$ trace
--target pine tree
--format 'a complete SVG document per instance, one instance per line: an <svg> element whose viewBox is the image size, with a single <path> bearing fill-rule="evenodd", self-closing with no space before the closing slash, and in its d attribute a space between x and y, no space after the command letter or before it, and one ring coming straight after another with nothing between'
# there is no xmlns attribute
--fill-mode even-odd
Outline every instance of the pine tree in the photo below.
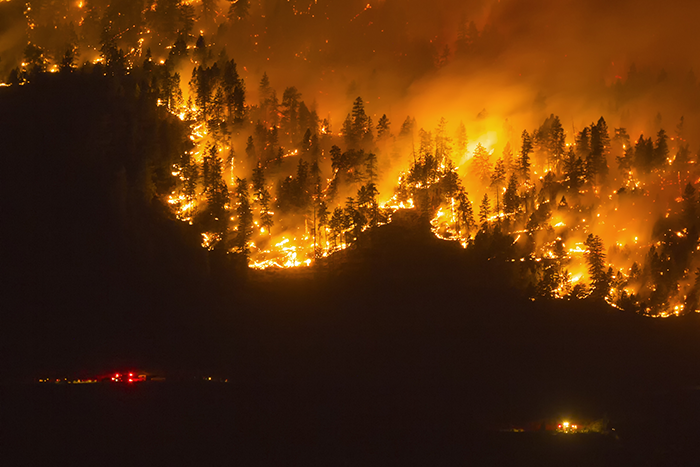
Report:
<svg viewBox="0 0 700 467"><path fill-rule="evenodd" d="M269 211L271 200L270 194L265 181L264 169L260 163L259 163L253 171L253 199L259 205L258 213L262 229L269 234L274 223L272 215Z"/></svg>
<svg viewBox="0 0 700 467"><path fill-rule="evenodd" d="M582 159L577 156L573 148L570 148L565 159L564 164L565 182L569 190L573 192L578 192L581 186L583 185L585 177L585 165Z"/></svg>
<svg viewBox="0 0 700 467"><path fill-rule="evenodd" d="M588 182L595 183L597 177L602 182L604 182L608 174L607 156L610 148L610 140L607 125L602 116L597 123L590 126L590 152L586 161L586 167Z"/></svg>
<svg viewBox="0 0 700 467"><path fill-rule="evenodd" d="M319 231L324 233L325 240L327 241L326 227L328 226L329 220L329 214L326 202L323 200L319 201L317 211L316 210L317 223Z"/></svg>
<svg viewBox="0 0 700 467"><path fill-rule="evenodd" d="M230 200L230 195L226 184L223 178L223 162L218 156L218 150L216 146L212 146L207 156L205 156L203 165L205 194L207 201L207 210L209 214L209 218L208 222L211 226L211 229L218 235L220 240L224 239L228 226L228 207Z"/></svg>
<svg viewBox="0 0 700 467"><path fill-rule="evenodd" d="M609 281L606 273L605 254L602 240L597 235L589 234L584 244L587 248L586 255L586 260L591 281L592 292L592 296L598 298L604 298L609 293Z"/></svg>
<svg viewBox="0 0 700 467"><path fill-rule="evenodd" d="M487 226L488 220L491 214L491 208L489 199L488 194L484 194L480 206L479 215L479 219L483 229Z"/></svg>
<svg viewBox="0 0 700 467"><path fill-rule="evenodd" d="M298 119L299 101L301 94L296 87L287 87L284 92L282 98L281 109L282 119L280 123L282 131L288 136L289 143L293 144L299 139Z"/></svg>
<svg viewBox="0 0 700 467"><path fill-rule="evenodd" d="M371 120L367 115L364 108L364 102L361 97L357 97L353 104L351 119L352 121L350 131L346 140L349 149L358 149L361 142L366 148L371 142Z"/></svg>
<svg viewBox="0 0 700 467"><path fill-rule="evenodd" d="M500 213L500 192L502 188L506 181L506 174L505 165L502 158L499 158L496 163L493 171L491 175L491 181L490 185L494 190L496 194L496 211Z"/></svg>
<svg viewBox="0 0 700 467"><path fill-rule="evenodd" d="M490 155L487 149L482 146L480 142L475 149L472 161L472 167L477 176L484 185L488 185L490 183L491 175L491 170Z"/></svg>
<svg viewBox="0 0 700 467"><path fill-rule="evenodd" d="M506 214L514 214L519 210L520 206L520 199L518 195L518 185L517 178L515 174L511 174L509 178L508 183L506 190L504 194L504 210Z"/></svg>
<svg viewBox="0 0 700 467"><path fill-rule="evenodd" d="M343 123L341 131L345 142L346 147L349 149L353 149L359 147L359 140L356 134L353 126L353 122L352 118L350 114L348 114L345 119Z"/></svg>
<svg viewBox="0 0 700 467"><path fill-rule="evenodd" d="M377 125L377 137L380 141L386 138L391 137L390 126L390 122L385 113L380 118Z"/></svg>
<svg viewBox="0 0 700 467"><path fill-rule="evenodd" d="M344 162L341 149L337 145L333 145L330 150L332 171L333 170L335 174L345 169Z"/></svg>
<svg viewBox="0 0 700 467"><path fill-rule="evenodd" d="M399 134L399 138L413 138L414 133L415 129L416 123L415 119L407 116L402 125Z"/></svg>
<svg viewBox="0 0 700 467"><path fill-rule="evenodd" d="M446 128L447 122L443 116L439 122L438 126L435 131L435 156L440 163L444 165L445 159L451 157L452 148L451 146L452 140L447 134Z"/></svg>
<svg viewBox="0 0 700 467"><path fill-rule="evenodd" d="M241 252L247 260L250 253L250 248L249 246L253 231L253 216L250 204L247 182L245 178L236 180L236 194L238 205L236 209L238 219L238 223L235 240L235 245L239 252Z"/></svg>
<svg viewBox="0 0 700 467"><path fill-rule="evenodd" d="M532 153L533 149L532 141L529 134L525 129L522 134L522 142L521 153L519 163L519 170L521 177L525 180L530 180L530 167L531 169L530 154Z"/></svg>
<svg viewBox="0 0 700 467"><path fill-rule="evenodd" d="M658 131L656 140L653 151L653 156L654 160L653 165L655 167L659 167L666 164L668 157L669 153L668 142L667 144L668 138L664 129L663 128Z"/></svg>
<svg viewBox="0 0 700 467"><path fill-rule="evenodd" d="M224 90L226 106L229 115L233 120L234 124L242 125L246 118L245 93L245 83L238 73L236 64L233 59L225 62L222 81Z"/></svg>
<svg viewBox="0 0 700 467"><path fill-rule="evenodd" d="M267 119L268 111L268 106L272 97L273 91L272 87L271 87L269 78L266 72L264 72L259 84L258 92L259 96L259 105L262 113Z"/></svg>
<svg viewBox="0 0 700 467"><path fill-rule="evenodd" d="M462 228L464 229L468 236L476 226L472 204L468 197L467 193L462 190L458 195L458 218Z"/></svg>
<svg viewBox="0 0 700 467"><path fill-rule="evenodd" d="M586 160L589 156L591 151L590 138L590 129L587 127L580 132L578 134L576 138L576 153L582 160Z"/></svg>
<svg viewBox="0 0 700 467"><path fill-rule="evenodd" d="M329 222L329 228L331 232L333 241L334 248L337 244L338 238L342 235L344 227L345 219L345 215L343 209L340 207L336 207L333 212L333 213Z"/></svg>
<svg viewBox="0 0 700 467"><path fill-rule="evenodd" d="M424 158L429 155L433 155L433 141L432 132L426 132L422 127L419 131L419 138L420 142L419 149L419 157Z"/></svg>
<svg viewBox="0 0 700 467"><path fill-rule="evenodd" d="M207 47L206 42L204 36L200 34L196 42L195 47L193 54L193 57L196 63L206 66L207 62Z"/></svg>
<svg viewBox="0 0 700 467"><path fill-rule="evenodd" d="M558 116L554 116L550 130L550 135L548 149L552 160L551 165L558 175L562 169L563 159L565 152L565 134L562 125Z"/></svg>
<svg viewBox="0 0 700 467"><path fill-rule="evenodd" d="M654 145L651 138L645 139L643 135L640 135L634 149L634 161L633 163L634 167L645 173L650 171L654 166Z"/></svg>
<svg viewBox="0 0 700 467"><path fill-rule="evenodd" d="M365 165L365 173L367 177L368 182L372 183L372 184L376 183L377 177L377 156L373 153L369 153L366 158Z"/></svg>

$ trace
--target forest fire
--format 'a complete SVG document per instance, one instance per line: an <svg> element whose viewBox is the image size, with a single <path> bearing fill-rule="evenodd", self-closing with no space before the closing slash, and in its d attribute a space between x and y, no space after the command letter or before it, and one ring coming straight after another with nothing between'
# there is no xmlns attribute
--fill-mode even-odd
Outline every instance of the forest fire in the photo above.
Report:
<svg viewBox="0 0 700 467"><path fill-rule="evenodd" d="M533 104L524 106L521 80L505 104L493 93L471 105L479 111L468 113L459 110L461 82L450 76L461 76L470 59L483 61L485 70L495 66L487 57L503 53L497 40L498 14L514 5L491 5L494 24L460 20L453 34L431 38L430 71L413 100L400 98L390 91L394 83L363 87L343 76L346 98L332 98L338 66L329 57L340 37L317 25L324 21L370 34L390 9L384 2L331 8L331 3L294 1L274 8L266 2L199 0L157 0L127 10L99 1L70 2L58 12L32 1L16 10L26 29L21 51L3 87L27 84L43 74L91 73L120 80L133 77L162 112L184 125L187 140L178 142L167 192L157 193L177 218L197 230L203 248L232 255L254 269L304 267L355 244L364 233L388 223L398 210L411 210L428 221L436 237L517 265L525 288L536 298L577 299L593 296L619 308L657 317L675 316L697 310L700 293L700 219L698 155L692 152L690 125L680 113L671 124L659 115L651 123L631 118L622 95L632 93L641 78L636 68L598 92L619 100L607 117L602 106L562 116L538 92ZM280 45L266 23L276 15L320 33L311 43ZM294 86L275 88L272 83L302 63L316 74L303 91ZM398 67L406 63L406 52L381 48L376 41L360 45ZM478 74L469 81L485 91L493 88ZM245 50L225 47L239 42L251 45ZM398 129L389 117L403 119ZM234 61L228 49L243 57Z"/></svg>

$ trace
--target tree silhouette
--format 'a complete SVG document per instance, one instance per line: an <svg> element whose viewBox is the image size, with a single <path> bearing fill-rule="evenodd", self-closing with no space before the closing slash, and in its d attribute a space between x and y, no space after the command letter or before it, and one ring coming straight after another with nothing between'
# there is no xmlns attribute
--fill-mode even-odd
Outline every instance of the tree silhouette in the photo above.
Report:
<svg viewBox="0 0 700 467"><path fill-rule="evenodd" d="M584 243L587 249L586 254L586 261L588 265L588 270L591 281L592 297L601 299L607 296L609 289L609 279L606 273L606 268L604 248L602 241L599 236L593 234L589 234Z"/></svg>
<svg viewBox="0 0 700 467"><path fill-rule="evenodd" d="M500 200L500 193L506 181L506 171L504 162L502 158L499 158L496 163L493 171L491 175L491 181L490 185L494 190L496 194L496 209L497 213L500 212L501 207Z"/></svg>
<svg viewBox="0 0 700 467"><path fill-rule="evenodd" d="M519 169L520 175L523 180L530 180L530 171L531 167L530 156L533 150L532 142L530 136L525 129L522 134L522 143L520 156L519 161Z"/></svg>
<svg viewBox="0 0 700 467"><path fill-rule="evenodd" d="M491 169L490 154L487 149L482 146L481 143L478 143L472 158L472 167L478 178L485 186L489 185L491 178Z"/></svg>
<svg viewBox="0 0 700 467"><path fill-rule="evenodd" d="M391 124L385 113L380 118L377 124L377 139L382 140L391 136L390 126Z"/></svg>
<svg viewBox="0 0 700 467"><path fill-rule="evenodd" d="M489 198L488 194L484 194L480 205L479 214L479 220L482 228L486 228L488 220L491 214L491 207Z"/></svg>
<svg viewBox="0 0 700 467"><path fill-rule="evenodd" d="M238 223L235 239L235 247L247 260L250 254L250 248L249 244L253 231L253 215L250 204L248 186L246 179L236 179L236 196L238 204L236 208Z"/></svg>

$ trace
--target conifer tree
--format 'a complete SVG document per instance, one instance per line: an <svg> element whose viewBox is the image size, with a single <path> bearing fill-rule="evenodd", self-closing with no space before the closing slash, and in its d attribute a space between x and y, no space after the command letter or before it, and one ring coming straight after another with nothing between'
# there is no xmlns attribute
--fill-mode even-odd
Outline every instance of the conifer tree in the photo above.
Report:
<svg viewBox="0 0 700 467"><path fill-rule="evenodd" d="M365 162L365 174L367 178L368 182L374 184L377 180L377 156L373 153L370 152L367 156Z"/></svg>
<svg viewBox="0 0 700 467"><path fill-rule="evenodd" d="M505 165L502 158L499 158L496 163L493 171L491 175L491 181L490 185L494 190L496 194L496 211L499 212L500 210L500 192L506 181L506 174Z"/></svg>
<svg viewBox="0 0 700 467"><path fill-rule="evenodd" d="M238 204L236 210L238 219L238 223L235 240L235 245L239 252L241 252L247 260L250 253L249 243L253 232L253 216L249 198L248 185L246 179L236 179L236 195Z"/></svg>
<svg viewBox="0 0 700 467"><path fill-rule="evenodd" d="M391 137L390 126L390 122L385 113L380 118L377 124L377 137L380 141L386 138Z"/></svg>
<svg viewBox="0 0 700 467"><path fill-rule="evenodd" d="M290 143L294 144L299 138L298 118L299 104L299 99L301 98L301 94L296 87L289 87L284 90L281 105L281 110L282 118L280 124L282 130L287 136Z"/></svg>
<svg viewBox="0 0 700 467"><path fill-rule="evenodd" d="M265 181L264 169L262 165L259 163L253 171L253 176L252 180L253 184L253 199L258 205L258 214L261 226L269 235L274 224L272 215L269 211L271 201L271 197Z"/></svg>
<svg viewBox="0 0 700 467"><path fill-rule="evenodd" d="M480 205L479 216L479 220L483 228L485 228L488 220L491 214L491 207L489 198L488 194L484 194Z"/></svg>
<svg viewBox="0 0 700 467"><path fill-rule="evenodd" d="M653 151L654 162L653 164L656 168L665 164L668 158L669 153L668 142L668 138L664 129L663 128L658 131L656 140Z"/></svg>
<svg viewBox="0 0 700 467"><path fill-rule="evenodd" d="M517 192L518 186L517 178L515 174L511 174L509 178L507 187L504 196L503 205L504 203L504 210L506 214L514 214L519 210L520 206L520 199Z"/></svg>
<svg viewBox="0 0 700 467"><path fill-rule="evenodd" d="M435 131L435 156L440 163L444 163L446 158L451 157L452 148L451 144L452 140L447 134L447 122L443 116L439 122L438 126Z"/></svg>
<svg viewBox="0 0 700 467"><path fill-rule="evenodd" d="M458 196L458 218L461 225L460 231L463 228L468 236L476 226L472 204L468 197L467 193L461 190Z"/></svg>
<svg viewBox="0 0 700 467"><path fill-rule="evenodd" d="M268 111L268 106L272 97L273 90L270 84L269 78L266 72L264 72L259 84L258 92L259 96L259 106L266 119Z"/></svg>
<svg viewBox="0 0 700 467"><path fill-rule="evenodd" d="M598 298L603 298L608 295L609 281L606 273L605 254L603 244L601 239L597 235L589 234L584 243L587 249L586 254L586 260L591 281L592 296Z"/></svg>
<svg viewBox="0 0 700 467"><path fill-rule="evenodd" d="M415 130L416 123L415 118L411 118L410 116L407 116L402 125L399 134L399 138L412 138Z"/></svg>
<svg viewBox="0 0 700 467"><path fill-rule="evenodd" d="M532 141L529 134L525 129L522 134L522 143L521 152L519 160L519 171L521 176L523 180L530 180L530 167L531 169L530 155L533 149Z"/></svg>
<svg viewBox="0 0 700 467"><path fill-rule="evenodd" d="M577 193L579 189L583 184L585 176L585 165L581 158L577 156L573 148L569 148L569 150L564 161L564 169L565 177L564 182L569 190Z"/></svg>
<svg viewBox="0 0 700 467"><path fill-rule="evenodd" d="M474 154L471 162L473 170L479 179L485 186L489 185L491 177L491 170L490 155L487 149L482 146L479 142L474 150Z"/></svg>
<svg viewBox="0 0 700 467"><path fill-rule="evenodd" d="M562 125L558 116L554 116L551 126L548 151L552 160L550 166L559 174L563 164L563 159L565 152L565 134Z"/></svg>

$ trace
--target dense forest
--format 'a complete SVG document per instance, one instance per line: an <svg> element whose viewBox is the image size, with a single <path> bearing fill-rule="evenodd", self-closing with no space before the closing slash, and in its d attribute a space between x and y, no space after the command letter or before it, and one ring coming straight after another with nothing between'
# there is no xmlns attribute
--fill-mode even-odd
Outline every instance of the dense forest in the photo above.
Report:
<svg viewBox="0 0 700 467"><path fill-rule="evenodd" d="M554 112L532 129L516 129L506 118L497 133L484 126L489 113L438 120L436 128L419 127L420 114L391 122L379 103L351 97L342 105L347 113L319 115L317 98L307 100L295 85L278 90L271 83L278 79L262 71L252 83L243 78L252 74L226 51L233 38L254 37L260 21L306 21L322 32L311 12L328 6L287 3L163 1L145 4L39 2L35 5L3 4L7 31L17 22L26 25L27 45L5 51L6 82L0 91L7 110L4 115L7 200L34 188L8 207L9 217L27 228L6 231L7 244L28 246L11 251L20 278L41 268L47 274L63 274L36 264L87 264L107 254L105 273L123 281L124 271L144 271L144 277L170 284L196 284L223 273L246 278L248 269L284 268L343 263L348 256L339 251L364 245L376 229L398 219L413 218L418 229L430 228L436 237L460 245L474 261L495 261L508 271L506 283L532 299L600 300L620 309L658 318L696 312L698 305L698 155L691 148L693 137L681 115L668 133L660 113L641 129L609 128L604 116L569 133ZM497 28L487 23L481 30L463 13L452 40L425 69L438 70L448 62L483 60L500 52ZM656 84L634 66L606 90L620 106L648 88L669 79L663 71ZM26 260L21 257L34 244L43 245L41 259ZM531 113L540 115L545 98L537 95ZM318 56L310 61L332 67L330 58ZM346 17L342 11L333 10L334 22ZM248 52L240 51L246 62L257 63ZM34 137L41 130L51 138Z"/></svg>

